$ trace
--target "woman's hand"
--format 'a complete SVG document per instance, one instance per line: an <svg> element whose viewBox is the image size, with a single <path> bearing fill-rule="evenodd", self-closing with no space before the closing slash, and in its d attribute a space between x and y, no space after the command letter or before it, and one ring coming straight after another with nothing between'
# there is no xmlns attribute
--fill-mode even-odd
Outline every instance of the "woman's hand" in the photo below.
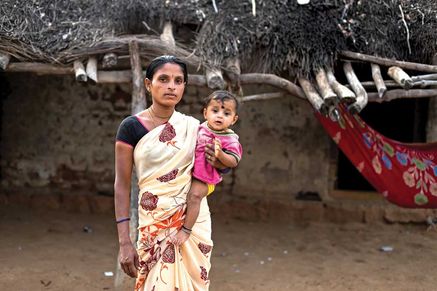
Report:
<svg viewBox="0 0 437 291"><path fill-rule="evenodd" d="M169 241L175 245L179 246L183 244L188 239L190 235L181 230L179 230L175 236L171 236L169 240L171 240Z"/></svg>
<svg viewBox="0 0 437 291"><path fill-rule="evenodd" d="M226 168L220 161L218 158L220 151L222 151L221 144L220 140L216 138L213 141L213 143L209 143L205 145L205 157L208 163L212 165L214 167L218 169L222 169Z"/></svg>
<svg viewBox="0 0 437 291"><path fill-rule="evenodd" d="M124 272L129 276L133 278L137 277L137 272L139 269L139 260L137 252L132 243L131 244L130 242L123 245L120 245L119 256L119 262Z"/></svg>

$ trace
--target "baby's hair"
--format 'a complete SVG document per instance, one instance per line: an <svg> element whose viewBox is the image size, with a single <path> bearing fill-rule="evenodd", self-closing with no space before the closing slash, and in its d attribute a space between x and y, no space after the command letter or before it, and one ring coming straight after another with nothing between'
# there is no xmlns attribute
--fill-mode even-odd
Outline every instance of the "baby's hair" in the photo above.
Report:
<svg viewBox="0 0 437 291"><path fill-rule="evenodd" d="M223 103L224 101L231 100L235 102L235 109L236 113L238 113L239 103L238 99L230 92L225 90L217 90L219 91L215 91L208 96L204 99L204 108L207 108L209 104L212 100L215 100Z"/></svg>

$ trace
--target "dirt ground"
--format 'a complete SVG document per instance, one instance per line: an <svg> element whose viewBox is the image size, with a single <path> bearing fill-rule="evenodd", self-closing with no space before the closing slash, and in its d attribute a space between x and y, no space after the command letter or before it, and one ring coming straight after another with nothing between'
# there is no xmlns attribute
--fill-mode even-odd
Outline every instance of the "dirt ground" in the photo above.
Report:
<svg viewBox="0 0 437 291"><path fill-rule="evenodd" d="M437 231L426 231L426 225L374 224L348 223L344 224L318 223L284 223L248 222L236 220L226 220L213 215L213 233L215 244L212 261L213 267L210 277L212 291L223 290L382 290L436 290L437 279L435 273L437 263ZM24 207L0 206L0 290L113 290L113 277L105 277L104 271L115 271L117 248L116 230L111 216L30 210ZM380 250L385 245L393 248L392 252L384 252ZM84 227L90 231L85 233Z"/></svg>

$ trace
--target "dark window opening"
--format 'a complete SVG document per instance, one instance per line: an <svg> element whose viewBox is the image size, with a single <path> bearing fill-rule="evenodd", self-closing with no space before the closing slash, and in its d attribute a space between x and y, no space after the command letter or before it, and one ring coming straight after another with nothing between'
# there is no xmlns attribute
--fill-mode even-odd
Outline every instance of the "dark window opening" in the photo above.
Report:
<svg viewBox="0 0 437 291"><path fill-rule="evenodd" d="M419 98L417 99L399 99L383 103L369 103L360 114L363 120L371 127L386 137L402 142L410 143L415 142L421 143L426 141L426 126L428 118L428 110L429 98ZM337 181L336 188L342 190L376 191L358 171L343 153L339 149L338 154Z"/></svg>

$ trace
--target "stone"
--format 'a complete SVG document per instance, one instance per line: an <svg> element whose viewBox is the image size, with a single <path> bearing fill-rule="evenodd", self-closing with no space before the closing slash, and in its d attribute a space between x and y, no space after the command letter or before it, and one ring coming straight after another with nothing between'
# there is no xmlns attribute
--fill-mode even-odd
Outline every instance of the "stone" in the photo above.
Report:
<svg viewBox="0 0 437 291"><path fill-rule="evenodd" d="M384 211L384 218L387 222L394 223L409 223L426 222L427 217L431 215L435 215L433 211L426 209L407 209L394 206L388 206Z"/></svg>

